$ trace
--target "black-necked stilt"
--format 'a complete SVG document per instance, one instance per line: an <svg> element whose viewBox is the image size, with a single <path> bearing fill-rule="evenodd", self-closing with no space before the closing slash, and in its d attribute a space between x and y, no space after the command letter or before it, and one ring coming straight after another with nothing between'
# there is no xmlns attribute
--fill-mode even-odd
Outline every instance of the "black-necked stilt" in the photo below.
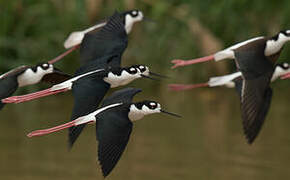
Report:
<svg viewBox="0 0 290 180"><path fill-rule="evenodd" d="M251 68L244 66L250 66L257 69L259 68L265 70L265 62L271 61L269 62L275 63L278 59L281 51L285 43L290 40L290 30L285 31L281 31L276 35L272 37L268 38L263 36L250 39L246 41L239 43L228 48L218 52L212 55L196 59L190 60L179 60L181 59L172 60L172 64L176 64L171 68L175 68L180 66L184 66L213 60L218 61L226 59L235 59L237 64L237 68ZM242 67L239 67L239 64L242 64Z"/></svg>
<svg viewBox="0 0 290 180"><path fill-rule="evenodd" d="M24 65L16 68L0 76L0 99L2 99L6 98L10 96L16 91L18 87L22 87L39 83L40 81L47 82L54 84L62 82L70 78L71 78L71 76L62 72L59 70L53 67L53 65L48 63L43 63L35 66L24 66ZM4 107L4 103L0 102L0 109Z"/></svg>
<svg viewBox="0 0 290 180"><path fill-rule="evenodd" d="M269 109L272 97L272 90L269 85L270 82L282 77L290 72L289 63L276 64L274 73L270 72L267 72L265 77L263 74L260 76L253 76L252 71L251 73L247 72L246 77L243 77L243 72L237 72L229 75L217 77L210 78L210 80L206 83L197 84L193 85L171 85L171 89L177 90L181 90L194 88L199 87L210 87L219 86L236 87L236 89L239 94L241 102L241 106L243 125L244 132L249 144L252 144L255 139L259 133L264 122L266 116Z"/></svg>
<svg viewBox="0 0 290 180"><path fill-rule="evenodd" d="M176 64L172 68L212 60L219 61L225 59L235 59L236 67L242 72L241 95L241 107L244 130L249 143L253 142L263 123L266 114L269 108L272 95L272 91L269 85L274 71L274 65L279 57L284 44L290 40L290 30L282 31L275 36L270 38L262 37L257 37L235 45L208 57L187 61L177 60L171 61Z"/></svg>
<svg viewBox="0 0 290 180"><path fill-rule="evenodd" d="M81 46L81 51L86 51L86 53L93 54L93 48L99 48L103 50L107 48L108 45L112 46L112 43L116 43L120 42L120 37L122 41L127 41L127 35L131 32L133 25L137 22L142 21L144 17L142 12L138 10L132 10L119 13L117 12L112 16L106 19L89 28L84 30L71 33L64 43L64 47L69 50L60 55L52 60L52 62L57 61ZM115 26L117 24L112 23L112 19L117 19L112 17L118 15L121 20L121 24L119 24L122 28ZM94 43L93 47L89 47L88 51L83 49L87 47L87 43ZM105 29L112 31L118 31L113 28L119 28L118 34L114 34L117 32L111 32L113 35L109 32L104 30ZM81 61L84 62L87 60L87 56L81 55ZM123 44L118 44L123 46L127 46L127 42ZM91 36L96 37L96 39L91 39L90 40ZM83 40L88 42L83 43L82 44ZM112 24L110 25L106 27L107 24ZM93 58L97 58L95 55ZM125 34L121 33L125 32Z"/></svg>
<svg viewBox="0 0 290 180"><path fill-rule="evenodd" d="M193 89L203 87L211 87L224 86L229 88L233 88L234 87L239 88L239 91L241 91L240 87L236 87L237 83L242 81L242 73L240 72L236 72L234 73L222 76L211 77L208 82L196 84L169 84L168 86L170 90L177 91L181 91ZM271 82L272 82L278 79L279 78L283 79L282 78L289 73L290 73L290 68L288 63L280 63L276 65L275 66L275 70L272 77Z"/></svg>
<svg viewBox="0 0 290 180"><path fill-rule="evenodd" d="M28 134L29 137L45 135L54 132L67 128L72 127L76 127L84 124L91 123L96 123L96 132L97 140L99 141L98 146L98 158L102 171L104 177L110 174L110 173L118 162L128 143L133 126L133 122L141 119L146 115L157 113L166 113L177 117L181 116L171 113L167 112L161 109L161 105L154 101L149 101L147 100L135 103L131 102L135 94L142 91L139 89L127 88L115 92L109 97L104 100L102 107L96 110L96 109L89 114L78 118L70 122L53 128L41 130L34 131Z"/></svg>
<svg viewBox="0 0 290 180"><path fill-rule="evenodd" d="M72 89L75 101L71 119L75 119L81 116L83 116L91 112L96 109L108 90L112 88L125 85L136 79L143 77L145 78L156 79L146 75L150 73L149 68L143 65L134 65L134 66L122 68L120 67L109 67L105 69L99 69L87 72L82 69L82 72L86 72L64 82L56 85L48 89L38 92L22 96L18 96L7 98L2 100L2 102L7 103L18 103L27 101L42 97L67 91ZM72 146L84 127L86 125L79 125L81 126L70 128L70 148ZM146 71L141 72L139 68L143 69L144 66ZM155 75L159 75L154 73L153 73Z"/></svg>

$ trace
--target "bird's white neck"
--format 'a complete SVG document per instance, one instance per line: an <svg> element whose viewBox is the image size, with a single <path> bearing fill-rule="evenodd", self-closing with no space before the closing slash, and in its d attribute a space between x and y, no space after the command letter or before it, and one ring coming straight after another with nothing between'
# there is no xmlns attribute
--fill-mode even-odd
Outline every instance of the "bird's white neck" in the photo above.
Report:
<svg viewBox="0 0 290 180"><path fill-rule="evenodd" d="M125 71L122 71L120 75L117 75L111 72L108 73L108 77L106 77L105 76L104 81L110 84L111 86L111 88L113 88L121 86L128 84L134 80L141 77L142 76L135 74L137 75L132 75Z"/></svg>
<svg viewBox="0 0 290 180"><path fill-rule="evenodd" d="M280 67L281 66L276 66L275 70L272 76L271 81L272 82L276 80L280 77L290 72L290 68L286 70Z"/></svg>
<svg viewBox="0 0 290 180"><path fill-rule="evenodd" d="M279 33L278 37L276 38L278 39L271 39L266 42L265 55L265 56L269 56L273 55L277 53L281 50L283 46L286 42L290 41L290 37L288 37L284 34L283 33Z"/></svg>
<svg viewBox="0 0 290 180"><path fill-rule="evenodd" d="M30 68L26 69L22 74L17 77L18 85L20 87L21 87L38 83L43 77L45 75L53 72L53 68L50 68L46 70L44 70L40 67L37 67L36 71L35 72Z"/></svg>
<svg viewBox="0 0 290 180"><path fill-rule="evenodd" d="M153 110L148 108L147 106L143 105L141 109L137 108L135 104L131 104L129 108L129 112L128 116L129 120L133 122L141 119L146 115L152 114L155 113L160 113L160 105L157 106L159 106L158 108Z"/></svg>

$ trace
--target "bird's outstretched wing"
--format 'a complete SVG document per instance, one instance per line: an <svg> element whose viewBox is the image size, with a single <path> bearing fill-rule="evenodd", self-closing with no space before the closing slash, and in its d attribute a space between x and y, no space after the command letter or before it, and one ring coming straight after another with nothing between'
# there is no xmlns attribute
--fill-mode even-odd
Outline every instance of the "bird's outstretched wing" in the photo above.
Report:
<svg viewBox="0 0 290 180"><path fill-rule="evenodd" d="M99 63L103 63L100 58L104 56L117 55L113 61L117 61L116 64L120 66L121 61L121 57L127 46L128 42L128 37L125 30L124 25L124 18L121 13L116 12L113 16L110 17L106 25L96 32L90 32L86 34L81 44L80 50L80 54L81 64L85 64L91 61L98 61Z"/></svg>
<svg viewBox="0 0 290 180"><path fill-rule="evenodd" d="M97 138L98 142L98 158L101 169L104 177L106 177L113 169L116 165L125 149L129 140L132 129L133 124L128 118L128 110L122 106L123 107L113 108L102 113L96 116L97 121L98 125L96 131ZM124 108L121 111L120 108Z"/></svg>
<svg viewBox="0 0 290 180"><path fill-rule="evenodd" d="M26 70L27 69L31 67L29 66L24 65L20 66L9 71L4 74L1 75L0 78L1 79L5 78L9 76L13 76L19 74L20 74Z"/></svg>
<svg viewBox="0 0 290 180"><path fill-rule="evenodd" d="M241 106L242 115L244 132L248 141L249 144L253 143L253 142L259 133L264 122L265 118L270 106L272 95L272 91L269 85L270 80L271 76L267 77L261 76L262 77L251 80L244 80L243 83L242 87Z"/></svg>
<svg viewBox="0 0 290 180"><path fill-rule="evenodd" d="M1 100L10 96L16 91L18 87L17 78L16 76L6 76L6 78L2 79L0 77L0 100ZM4 106L5 104L1 102L0 103L0 111Z"/></svg>
<svg viewBox="0 0 290 180"><path fill-rule="evenodd" d="M72 78L72 76L56 68L55 67L53 73L51 73L44 75L41 81L44 82L49 83L54 85L57 84L61 83Z"/></svg>
<svg viewBox="0 0 290 180"><path fill-rule="evenodd" d="M125 88L120 90L119 90L115 92L110 96L104 99L102 106L102 107L107 106L111 104L120 103L128 103L132 102L133 97L138 93L142 91L141 89L133 88Z"/></svg>
<svg viewBox="0 0 290 180"><path fill-rule="evenodd" d="M242 79L243 77L241 92L241 108L243 124L244 132L249 144L253 143L253 142L259 133L264 122L267 113L269 109L272 96L272 91L269 85L274 71L274 67L273 63L264 56L263 51L243 51L237 52L235 54L236 59L235 59L237 66L242 73Z"/></svg>
<svg viewBox="0 0 290 180"><path fill-rule="evenodd" d="M71 121L79 117L84 116L95 111L98 107L99 104L103 98L110 87L109 84L105 83L101 78L99 80L90 78L81 78L80 80L76 81L73 85L72 90L74 98L74 105L71 117ZM69 148L72 148L73 145L79 136L86 124L82 124L84 125L81 125L69 128ZM96 76L92 74L91 76Z"/></svg>

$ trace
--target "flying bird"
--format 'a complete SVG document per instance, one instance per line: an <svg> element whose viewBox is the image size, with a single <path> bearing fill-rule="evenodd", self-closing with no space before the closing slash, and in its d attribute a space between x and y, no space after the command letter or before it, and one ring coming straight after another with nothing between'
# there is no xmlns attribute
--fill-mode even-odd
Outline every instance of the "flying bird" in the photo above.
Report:
<svg viewBox="0 0 290 180"><path fill-rule="evenodd" d="M218 61L225 59L234 59L238 70L242 72L241 93L241 108L244 130L249 144L253 143L257 135L260 130L267 112L269 108L272 96L272 91L269 85L274 71L274 65L278 59L282 50L284 44L290 40L290 30L282 31L270 38L264 37L258 37L239 43L224 50L218 52L213 55L189 61L177 60L172 61L175 65L172 67L185 66L191 64L213 60Z"/></svg>
<svg viewBox="0 0 290 180"><path fill-rule="evenodd" d="M209 61L213 60L218 61L226 59L235 59L238 68L239 68L238 64L243 63L243 68L245 68L244 66L249 66L249 62L253 67L251 68L263 68L260 63L267 59L273 63L274 63L278 60L284 44L290 40L290 30L286 31L281 31L273 37L266 37L262 36L254 38L244 41L225 49L218 52L212 55L200 58L189 60L184 60L178 59L170 61L175 65L171 68L176 68L181 66L185 66L198 63ZM248 59L255 59L251 60Z"/></svg>
<svg viewBox="0 0 290 180"><path fill-rule="evenodd" d="M25 66L25 65L15 68L4 74L0 76L0 99L2 99L6 98L10 96L16 91L18 87L22 87L39 83L40 82L47 82L53 84L59 83L71 78L71 76L62 72L49 63L40 63L40 64L33 66ZM0 103L0 109L4 108L5 103L1 102Z"/></svg>
<svg viewBox="0 0 290 180"><path fill-rule="evenodd" d="M67 51L61 54L55 58L51 60L52 62L57 61L61 59L72 52L80 47L82 43L84 47L84 43L81 42L85 39L87 39L86 36L91 36L87 34L99 34L99 30L100 32L104 26L112 19L112 16L102 20L95 25L86 29L82 31L80 31L72 32L66 40L65 39L64 46L67 50L68 49ZM114 17L117 13L120 18L122 22L122 26L125 28L126 36L131 32L133 25L137 22L141 21L145 18L144 17L143 13L139 10L128 10L130 11L125 11L120 13L116 12L115 11ZM104 41L96 40L96 42L94 43L99 43L101 44L94 44L94 46L98 46L101 48L106 49L106 44L104 47ZM109 35L109 37L107 37L103 36L105 38L102 40L106 40L106 38L110 38L110 40L114 38L114 37ZM100 33L100 37L102 37L102 33ZM118 39L120 37L114 36ZM93 40L89 41L93 43Z"/></svg>
<svg viewBox="0 0 290 180"><path fill-rule="evenodd" d="M90 113L98 107L98 105L110 87L116 87L120 85L125 85L126 83L120 84L121 80L125 82L133 77L138 79L142 73L137 69L133 67L129 67L134 71L134 75L120 67L122 55L126 48L128 43L128 34L131 30L133 23L142 20L143 14L139 11L128 13L121 13L115 12L115 14L109 18L105 25L98 31L94 31L86 34L80 46L80 59L83 65L75 72L75 78L90 72L96 71L100 69L114 70L112 71L103 71L104 76L97 76L97 79L93 74L87 78L82 78L75 82L78 83L73 83L72 90L75 100L73 111L71 118L72 120ZM69 129L69 147L71 148L85 126L84 124L77 127L73 127ZM61 91L69 90L71 83L69 83L65 88L57 89ZM50 91L56 89L50 89L50 90L41 92L37 95L50 93L55 94ZM105 77L107 72L108 77Z"/></svg>
<svg viewBox="0 0 290 180"><path fill-rule="evenodd" d="M210 78L210 80L206 83L197 84L191 85L180 85L176 84L170 85L170 88L177 91L199 87L209 87L220 86L235 87L240 96L241 104L241 108L243 124L244 133L246 137L249 144L252 144L258 135L260 131L270 107L272 96L272 90L269 84L275 80L280 77L281 78L290 72L289 63L283 63L275 65L275 72L272 68L272 64L268 64L268 70L260 74L259 72L242 70L241 72L237 72L232 74L223 76ZM251 60L254 61L254 59Z"/></svg>
<svg viewBox="0 0 290 180"><path fill-rule="evenodd" d="M127 145L133 128L133 122L142 119L146 115L157 113L165 113L176 117L180 117L180 116L166 111L162 109L160 104L154 101L148 100L143 101L135 103L132 102L133 96L142 91L139 89L131 88L127 88L115 92L110 96L104 100L102 106L98 109L87 115L78 118L70 122L53 128L41 130L34 131L28 134L28 137L40 136L61 130L66 128L71 127L77 126L89 123L96 123L96 136L98 143L98 160L101 167L102 173L104 177L108 176L117 164Z"/></svg>
<svg viewBox="0 0 290 180"><path fill-rule="evenodd" d="M181 91L193 89L203 87L211 87L224 86L229 88L233 88L235 87L239 93L240 95L241 91L242 73L240 72L236 72L234 73L222 76L211 77L208 82L196 84L169 84L168 86L170 90L175 91ZM286 63L280 63L275 65L275 70L271 79L271 83L279 78L283 78L290 73L290 68L289 64L285 62Z"/></svg>

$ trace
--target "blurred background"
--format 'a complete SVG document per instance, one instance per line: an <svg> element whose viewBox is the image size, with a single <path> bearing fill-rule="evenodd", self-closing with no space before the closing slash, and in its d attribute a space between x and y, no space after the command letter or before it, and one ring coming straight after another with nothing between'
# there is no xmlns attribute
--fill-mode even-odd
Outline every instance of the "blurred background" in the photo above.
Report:
<svg viewBox="0 0 290 180"><path fill-rule="evenodd" d="M107 179L167 179L206 179L225 180L229 179L244 180L264 180L278 178L289 179L290 140L289 81L279 80L272 84L274 94L270 111L260 134L253 145L248 145L243 135L239 107L239 98L233 89L219 88L207 88L175 93L168 90L167 83L197 83L207 81L210 76L221 75L236 71L233 62L227 61L216 63L211 62L172 70L170 60L177 58L190 59L210 54L236 43L261 35L271 36L284 29L290 29L290 1L255 0L223 1L206 0L200 1L174 0L54 0L40 1L36 0L24 1L0 0L0 72L3 73L22 64L31 65L50 60L64 51L63 42L71 32L85 29L105 17L112 15L115 10L139 9L148 17L157 22L142 22L135 25L129 39L129 45L123 57L123 65L146 64L154 72L170 76L170 79L160 82L152 82L148 80L139 80L129 85L142 88L143 92L137 96L135 100L151 99L159 101L165 109L182 115L183 119L176 119L163 115L151 115L136 123L127 149L116 167ZM102 179L96 160L96 149L95 130L94 126L87 127L71 152L67 151L67 132L65 131L42 137L29 139L25 135L32 130L51 127L69 121L73 100L70 92L17 105L8 105L1 111L0 142L0 178L7 180L21 179L25 180L68 179ZM64 71L72 74L79 66L79 53L77 50L55 65ZM16 94L24 94L48 87L47 85L42 85L19 89ZM279 62L290 62L290 46L286 44Z"/></svg>

